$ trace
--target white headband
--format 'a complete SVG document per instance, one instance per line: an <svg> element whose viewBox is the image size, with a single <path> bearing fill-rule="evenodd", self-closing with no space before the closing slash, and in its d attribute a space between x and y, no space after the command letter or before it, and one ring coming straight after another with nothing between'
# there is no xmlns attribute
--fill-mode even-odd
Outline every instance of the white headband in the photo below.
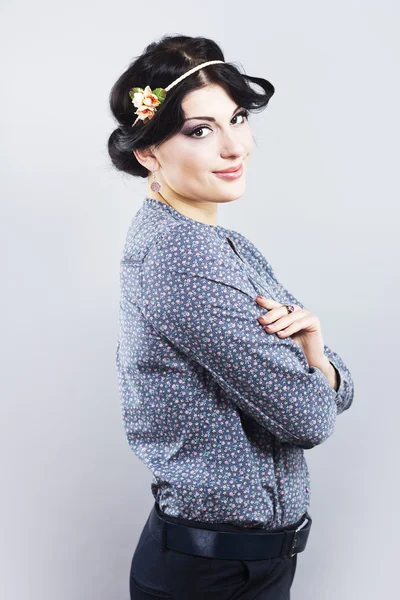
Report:
<svg viewBox="0 0 400 600"><path fill-rule="evenodd" d="M134 87L129 90L129 96L131 97L133 105L138 108L135 112L138 116L132 125L133 127L138 120L152 119L159 105L165 100L167 90L168 91L179 82L191 74L204 67L211 64L223 63L226 61L220 60L212 60L200 64L186 72L175 80L165 88L155 88L153 91L148 85L144 88Z"/></svg>

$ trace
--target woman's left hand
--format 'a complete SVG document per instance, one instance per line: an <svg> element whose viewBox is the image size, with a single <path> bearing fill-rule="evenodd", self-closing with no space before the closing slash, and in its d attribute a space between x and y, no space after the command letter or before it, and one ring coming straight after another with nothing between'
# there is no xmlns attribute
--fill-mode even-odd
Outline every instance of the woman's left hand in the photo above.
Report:
<svg viewBox="0 0 400 600"><path fill-rule="evenodd" d="M258 317L258 320L267 333L275 333L279 338L283 339L290 336L297 344L301 346L306 356L309 365L318 365L324 358L324 345L319 318L309 311L294 304L294 312L288 313L285 305L281 304L270 298L256 298L257 304L269 310L265 315Z"/></svg>

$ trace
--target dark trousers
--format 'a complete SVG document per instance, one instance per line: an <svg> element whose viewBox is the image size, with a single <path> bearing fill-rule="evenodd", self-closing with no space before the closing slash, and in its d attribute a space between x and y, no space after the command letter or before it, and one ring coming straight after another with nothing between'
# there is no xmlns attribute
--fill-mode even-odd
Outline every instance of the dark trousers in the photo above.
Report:
<svg viewBox="0 0 400 600"><path fill-rule="evenodd" d="M212 558L187 554L167 548L161 548L161 543L154 538L148 527L149 517L144 526L132 559L130 574L130 600L149 600L159 598L179 600L290 600L290 590L295 574L298 555L258 560L241 560ZM196 526L229 531L234 531L237 527L226 524L205 523L200 525L196 521ZM164 516L173 522L193 525L194 521L173 517ZM297 523L290 527L296 528Z"/></svg>

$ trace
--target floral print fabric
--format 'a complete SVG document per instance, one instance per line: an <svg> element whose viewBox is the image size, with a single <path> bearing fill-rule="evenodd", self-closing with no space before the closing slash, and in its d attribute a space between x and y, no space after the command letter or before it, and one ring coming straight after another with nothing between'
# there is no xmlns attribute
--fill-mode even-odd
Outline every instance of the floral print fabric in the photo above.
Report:
<svg viewBox="0 0 400 600"><path fill-rule="evenodd" d="M172 516L199 521L224 522L242 526L271 529L295 523L309 509L310 479L304 452L324 442L335 430L337 416L350 407L354 396L354 384L351 373L341 357L325 345L325 354L338 372L340 384L336 392L318 368L309 366L302 348L289 337L282 339L265 331L257 318L267 311L255 302L256 295L272 298L281 303L305 306L280 283L267 259L245 236L236 231L195 221L159 200L146 197L129 227L121 261L120 327L116 353L116 361L124 427L130 448L152 473L151 492L163 512Z"/></svg>

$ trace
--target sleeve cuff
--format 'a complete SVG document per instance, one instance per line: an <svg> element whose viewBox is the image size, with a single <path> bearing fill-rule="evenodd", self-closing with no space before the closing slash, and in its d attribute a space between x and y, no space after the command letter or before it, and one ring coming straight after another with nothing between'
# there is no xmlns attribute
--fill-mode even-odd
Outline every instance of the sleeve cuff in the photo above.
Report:
<svg viewBox="0 0 400 600"><path fill-rule="evenodd" d="M329 357L329 361L335 369L338 375L338 388L335 392L336 396L335 399L337 407L337 414L341 414L345 410L348 408L349 404L348 395L346 390L345 381L345 377L340 365L335 362Z"/></svg>
<svg viewBox="0 0 400 600"><path fill-rule="evenodd" d="M339 389L335 390L338 395L343 391L343 380L338 367L334 364L332 360L328 359L331 364L334 368L337 374L337 378L338 388Z"/></svg>

